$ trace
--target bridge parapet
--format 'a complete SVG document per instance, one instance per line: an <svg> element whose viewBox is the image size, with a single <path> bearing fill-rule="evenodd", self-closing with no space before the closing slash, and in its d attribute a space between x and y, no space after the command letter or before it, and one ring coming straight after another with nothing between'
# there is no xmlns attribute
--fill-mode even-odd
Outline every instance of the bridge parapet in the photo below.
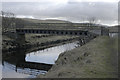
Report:
<svg viewBox="0 0 120 80"><path fill-rule="evenodd" d="M25 42L24 39L25 41L25 36L26 32L28 34L46 34L59 35L69 35L78 36L82 39L85 39L83 38L87 37L91 39L93 37L98 36L98 35L87 30L78 30L80 29L76 30L70 30L72 29L67 30L63 29L65 30L60 30L46 29L16 29L16 31L19 37L18 36L18 43L21 37L22 42L21 40L20 43L21 44ZM23 36L23 40L22 38ZM20 35L21 36L19 36L19 35Z"/></svg>
<svg viewBox="0 0 120 80"><path fill-rule="evenodd" d="M37 34L50 34L63 35L76 35L81 36L79 35L83 36L81 35L86 36L88 35L88 31L76 30L51 30L37 29L17 29L16 32L20 34L32 33Z"/></svg>

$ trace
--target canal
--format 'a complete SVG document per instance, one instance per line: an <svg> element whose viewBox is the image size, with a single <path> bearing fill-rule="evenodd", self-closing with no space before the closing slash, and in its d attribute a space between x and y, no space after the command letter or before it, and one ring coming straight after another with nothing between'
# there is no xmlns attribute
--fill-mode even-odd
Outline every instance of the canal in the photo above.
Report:
<svg viewBox="0 0 120 80"><path fill-rule="evenodd" d="M55 64L55 62L60 54L66 51L72 50L73 49L79 46L78 41L76 41L74 42L65 44L49 48L42 50L37 51L29 53L26 54L27 55L22 55L23 53L25 54L23 51L20 51L15 54L14 57L11 57L7 60L3 61L3 65L1 64L0 63L0 68L2 68L2 78L34 78L38 75L40 74L44 74L48 72L47 71L46 68L44 71L42 67L42 70L41 70L37 68L37 69L32 67L28 67L29 63L31 64L35 64L40 65L45 67L45 65L47 66ZM23 61L24 62L24 66L27 65L27 67L20 67L20 63L21 64L23 65ZM49 66L48 70L50 68ZM19 62L19 67L18 65ZM19 54L21 55L18 55Z"/></svg>

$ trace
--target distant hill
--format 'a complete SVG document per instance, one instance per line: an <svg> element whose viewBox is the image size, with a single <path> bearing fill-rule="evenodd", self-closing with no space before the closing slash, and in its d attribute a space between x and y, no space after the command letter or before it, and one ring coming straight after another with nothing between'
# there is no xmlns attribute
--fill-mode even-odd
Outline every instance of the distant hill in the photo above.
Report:
<svg viewBox="0 0 120 80"><path fill-rule="evenodd" d="M110 26L113 27L119 27L120 25L116 25L114 26Z"/></svg>
<svg viewBox="0 0 120 80"><path fill-rule="evenodd" d="M42 20L37 19L25 18L16 18L15 20L15 24L17 28L24 28L22 27L29 28L67 28L65 29L71 28L71 29L75 28L90 27L96 27L94 28L99 27L104 25L89 23L73 23L69 21L61 20L52 19ZM9 19L8 20L9 22Z"/></svg>
<svg viewBox="0 0 120 80"><path fill-rule="evenodd" d="M71 23L71 22L63 20L57 20L53 19L55 20L51 19L44 20L34 19L26 18L22 18L23 20L35 23Z"/></svg>

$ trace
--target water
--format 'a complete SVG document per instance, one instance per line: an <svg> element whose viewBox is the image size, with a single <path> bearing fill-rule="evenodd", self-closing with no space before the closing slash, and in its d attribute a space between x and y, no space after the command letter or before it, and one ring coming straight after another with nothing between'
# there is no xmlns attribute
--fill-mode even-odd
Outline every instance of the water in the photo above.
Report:
<svg viewBox="0 0 120 80"><path fill-rule="evenodd" d="M0 80L2 79L2 64L0 62Z"/></svg>
<svg viewBox="0 0 120 80"><path fill-rule="evenodd" d="M7 62L4 62L4 66L2 66L2 77L5 78L35 78L37 75L46 73L46 71L39 70L26 68L22 69L23 68L17 68L17 73L16 70L16 66Z"/></svg>
<svg viewBox="0 0 120 80"><path fill-rule="evenodd" d="M118 33L109 33L109 36L112 37L118 36Z"/></svg>
<svg viewBox="0 0 120 80"><path fill-rule="evenodd" d="M38 51L34 52L32 52L26 55L26 61L32 62L45 63L50 64L54 64L61 52L62 53L66 51L68 51L77 47L78 46L77 42L78 44L78 41L75 42L66 44L58 46L53 47Z"/></svg>
<svg viewBox="0 0 120 80"><path fill-rule="evenodd" d="M10 64L5 63L5 64L2 68L2 77L5 78L26 78L30 76L27 74L22 74L18 72L15 71L15 66Z"/></svg>
<svg viewBox="0 0 120 80"><path fill-rule="evenodd" d="M12 62L16 62L17 60L18 58L18 61L23 61L24 61L24 57L25 58L25 62L30 62L43 63L50 64L54 64L60 54L61 53L62 53L69 50L76 48L78 46L77 42L78 44L78 41L75 42L62 45L49 48L42 50L41 50L34 52L28 53L28 54L24 56L24 55L22 56L21 54L24 54L24 52L20 52L16 54L18 55L14 55L14 58L11 58ZM6 61L4 61L4 66L0 65L0 68L2 68L2 78L34 78L38 75L40 74L44 74L48 72L44 70L31 69L29 68L24 68L16 67L16 65L14 64L12 64ZM23 57L18 57L21 56ZM17 62L18 64L19 62Z"/></svg>

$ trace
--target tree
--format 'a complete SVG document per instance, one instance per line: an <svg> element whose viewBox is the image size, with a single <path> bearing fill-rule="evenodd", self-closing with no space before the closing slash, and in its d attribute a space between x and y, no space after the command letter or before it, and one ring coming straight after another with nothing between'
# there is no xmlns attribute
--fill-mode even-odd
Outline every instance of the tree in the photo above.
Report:
<svg viewBox="0 0 120 80"><path fill-rule="evenodd" d="M88 17L89 24L88 25L89 27L94 26L95 26L96 20L96 18L94 17L90 17L89 19Z"/></svg>
<svg viewBox="0 0 120 80"><path fill-rule="evenodd" d="M2 27L4 33L5 32L11 30L9 29L14 30L15 26L15 14L14 13L1 11L2 17L2 25L3 29Z"/></svg>
<svg viewBox="0 0 120 80"><path fill-rule="evenodd" d="M88 19L89 23L96 23L96 18L95 17L91 17Z"/></svg>

